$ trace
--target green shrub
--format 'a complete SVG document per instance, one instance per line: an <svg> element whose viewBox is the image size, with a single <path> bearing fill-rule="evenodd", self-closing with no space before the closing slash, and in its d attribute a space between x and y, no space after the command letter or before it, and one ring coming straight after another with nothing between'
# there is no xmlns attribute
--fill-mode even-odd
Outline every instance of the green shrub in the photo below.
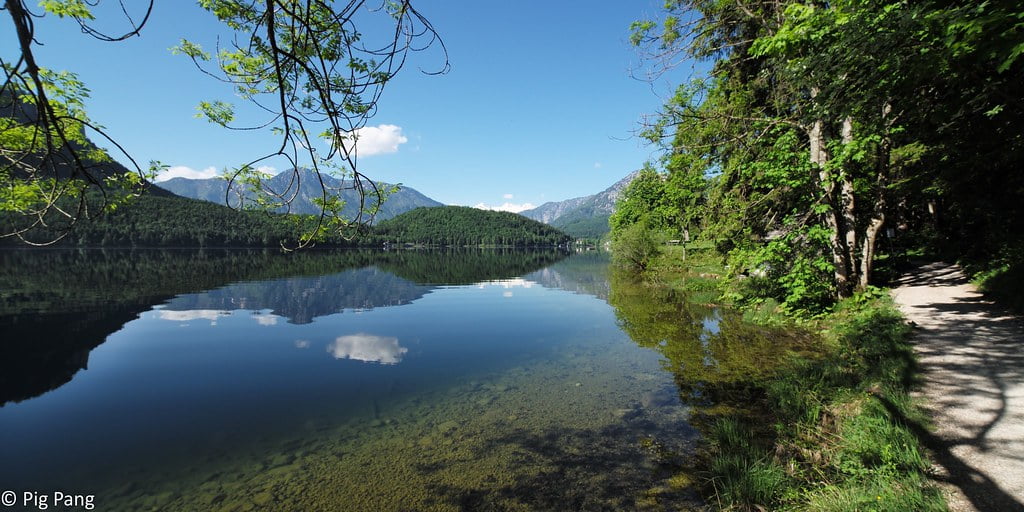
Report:
<svg viewBox="0 0 1024 512"><path fill-rule="evenodd" d="M629 225L615 233L612 241L613 259L619 266L638 271L646 270L652 262L660 253L663 242L662 236L650 228L646 218Z"/></svg>

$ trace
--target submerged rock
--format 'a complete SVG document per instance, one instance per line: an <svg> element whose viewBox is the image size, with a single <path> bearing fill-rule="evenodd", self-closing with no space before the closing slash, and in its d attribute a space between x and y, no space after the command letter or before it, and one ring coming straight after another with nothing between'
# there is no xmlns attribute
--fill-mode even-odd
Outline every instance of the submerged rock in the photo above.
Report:
<svg viewBox="0 0 1024 512"><path fill-rule="evenodd" d="M280 454L274 457L269 465L272 468L286 465L290 464L296 460L296 455L288 453L290 454Z"/></svg>
<svg viewBox="0 0 1024 512"><path fill-rule="evenodd" d="M265 491L255 495L252 499L254 503L259 506L264 506L274 501L274 496L270 493Z"/></svg>

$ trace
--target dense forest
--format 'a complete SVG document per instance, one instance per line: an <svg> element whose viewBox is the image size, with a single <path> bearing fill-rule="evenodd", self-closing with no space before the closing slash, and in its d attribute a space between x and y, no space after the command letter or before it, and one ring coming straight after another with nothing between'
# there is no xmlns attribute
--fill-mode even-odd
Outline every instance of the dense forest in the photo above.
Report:
<svg viewBox="0 0 1024 512"><path fill-rule="evenodd" d="M77 222L59 245L70 246L141 247L275 247L292 243L297 233L312 232L316 226L316 216L279 214L262 211L237 210L205 201L178 197L154 188L157 193L143 195L109 213ZM567 243L571 237L554 228L515 214L480 210L466 207L435 207L416 209L374 226L362 226L346 234L324 233L316 244L328 247L382 246L386 242L397 244L456 246L490 245L512 247L554 246ZM28 240L50 241L56 234L43 230L25 235ZM11 224L22 219L8 213L0 222ZM21 245L11 237L5 243Z"/></svg>
<svg viewBox="0 0 1024 512"><path fill-rule="evenodd" d="M776 299L791 311L816 311L871 284L876 263L898 250L921 250L992 268L1024 260L1024 178L1019 171L1024 160L1024 55L1021 3L1007 0L984 2L961 1L723 2L673 0L660 18L634 23L632 41L651 55L654 72L672 73L668 63L690 58L707 64L682 84L660 114L646 126L645 135L666 149L664 159L650 166L627 190L611 220L614 238L634 241L664 237L711 241L728 260L733 275L748 274L745 297Z"/></svg>
<svg viewBox="0 0 1024 512"><path fill-rule="evenodd" d="M518 246L552 246L569 243L569 236L555 228L513 213L481 210L469 207L448 206L435 208L418 208L381 223L373 230L374 236L383 241L395 244L412 243L460 246L471 245Z"/></svg>
<svg viewBox="0 0 1024 512"><path fill-rule="evenodd" d="M234 247L277 246L286 241L294 239L297 228L316 226L312 216L290 216L254 211L240 211L206 201L146 193L109 213L76 222L58 245L105 246L197 246L230 246ZM54 239L58 233L37 229L25 235L25 239L43 242ZM11 224L23 220L15 215L7 214L0 222ZM345 241L338 239L329 239L324 242L337 244ZM17 240L6 238L7 244L20 245ZM11 230L6 224L3 229Z"/></svg>
<svg viewBox="0 0 1024 512"><path fill-rule="evenodd" d="M552 223L557 228L577 238L590 239L596 240L606 236L609 230L607 215L595 215L587 216L588 212L578 212L565 218L561 218Z"/></svg>

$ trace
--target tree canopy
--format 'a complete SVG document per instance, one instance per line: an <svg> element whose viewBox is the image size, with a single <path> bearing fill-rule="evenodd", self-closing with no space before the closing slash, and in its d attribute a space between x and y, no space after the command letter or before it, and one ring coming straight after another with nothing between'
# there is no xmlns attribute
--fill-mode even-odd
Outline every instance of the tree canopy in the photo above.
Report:
<svg viewBox="0 0 1024 512"><path fill-rule="evenodd" d="M1022 155L1024 64L1024 10L1018 2L844 0L839 2L728 2L672 0L661 17L634 23L632 41L644 50L656 72L666 72L682 58L706 61L710 71L688 77L645 131L645 135L665 148L657 189L640 195L656 199L649 221L679 232L689 228L728 255L735 273L756 268L768 275L763 290L793 309L816 309L868 286L879 246L927 240L949 249L951 241L970 240L964 253L986 258L1007 250L1019 252L1024 188L1018 171Z"/></svg>
<svg viewBox="0 0 1024 512"><path fill-rule="evenodd" d="M436 43L444 47L428 20L412 7L410 0L371 2L363 0L339 3L325 0L199 0L199 5L219 19L234 36L211 52L198 42L184 40L174 50L190 58L200 71L226 84L237 97L252 104L261 119L242 119L234 104L218 99L202 100L197 108L211 122L235 130L267 129L279 137L280 145L239 164L228 173L228 194L254 199L239 207L273 210L288 206L298 192L300 175L282 189L267 190L258 166L267 159L284 158L294 170L307 165L318 173L345 177L359 192L361 212L351 219L341 215L342 201L321 179L321 215L313 228L297 236L296 244L303 247L333 232L345 232L370 220L388 192L379 189L358 171L357 131L372 117L385 86L402 68L410 51L420 51ZM2 10L9 12L20 45L17 59L1 62L5 75L0 90L0 209L22 215L26 221L1 236L16 236L48 226L59 240L80 219L111 210L137 194L162 164L153 161L144 171L114 139L85 115L88 88L72 73L51 71L35 60L35 48L46 39L35 31L34 19L48 15L75 19L85 35L112 42L139 35L149 19L152 1L138 14L119 3L128 27L123 34L109 35L93 28L95 2L80 0L44 0L36 13L25 0L6 0ZM132 172L123 172L90 138L114 145L131 162ZM363 25L378 27L371 35L360 31ZM249 188L260 188L265 194L244 194Z"/></svg>

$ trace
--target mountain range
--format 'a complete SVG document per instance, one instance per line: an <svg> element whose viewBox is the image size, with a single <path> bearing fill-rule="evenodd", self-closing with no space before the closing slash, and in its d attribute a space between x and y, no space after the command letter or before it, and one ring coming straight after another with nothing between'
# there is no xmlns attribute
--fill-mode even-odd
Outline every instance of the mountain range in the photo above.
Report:
<svg viewBox="0 0 1024 512"><path fill-rule="evenodd" d="M639 171L634 171L605 190L593 195L574 198L556 202L547 202L534 209L522 211L520 215L557 227L572 236L580 238L599 238L609 232L608 219L614 210L615 204L622 192L632 181L638 175Z"/></svg>
<svg viewBox="0 0 1024 512"><path fill-rule="evenodd" d="M197 179L173 178L157 185L180 196L204 200L219 204L226 204L228 181L222 178ZM376 221L385 220L419 207L444 206L440 203L411 188L402 186L397 192L390 195L381 206L375 217ZM315 201L322 197L322 190L315 171L300 168L298 175L298 191L291 203L290 213L303 214L318 214L322 211ZM329 192L337 194L346 202L341 213L349 218L353 218L359 210L359 194L352 186L354 182L323 175L322 179ZM295 175L291 169L264 180L265 188L281 193L289 190ZM368 181L363 181L364 188L368 190L366 200L368 204L373 201L372 188ZM237 197L232 190L231 206L237 206ZM389 184L377 182L382 191L393 186Z"/></svg>
<svg viewBox="0 0 1024 512"><path fill-rule="evenodd" d="M609 231L608 220L621 193L633 180L639 172L633 172L601 192L592 195L545 203L536 208L519 212L523 216L553 226L575 237L586 238L600 238ZM177 195L225 205L228 182L222 178L196 179L175 178L157 184L161 187ZM419 207L434 207L443 205L412 188L403 186L383 203L375 218L377 222L389 219ZM291 204L290 213L311 214L320 214L320 208L315 201L321 197L321 189L316 174L311 170L299 169L299 190ZM337 192L346 203L342 213L351 218L357 213L359 197L350 180L343 180L329 176L323 176L324 184L333 192ZM287 170L263 181L266 187L279 192L287 190L294 177L293 170ZM378 183L381 188L390 188L390 184ZM232 197L231 206L237 206L236 197Z"/></svg>

